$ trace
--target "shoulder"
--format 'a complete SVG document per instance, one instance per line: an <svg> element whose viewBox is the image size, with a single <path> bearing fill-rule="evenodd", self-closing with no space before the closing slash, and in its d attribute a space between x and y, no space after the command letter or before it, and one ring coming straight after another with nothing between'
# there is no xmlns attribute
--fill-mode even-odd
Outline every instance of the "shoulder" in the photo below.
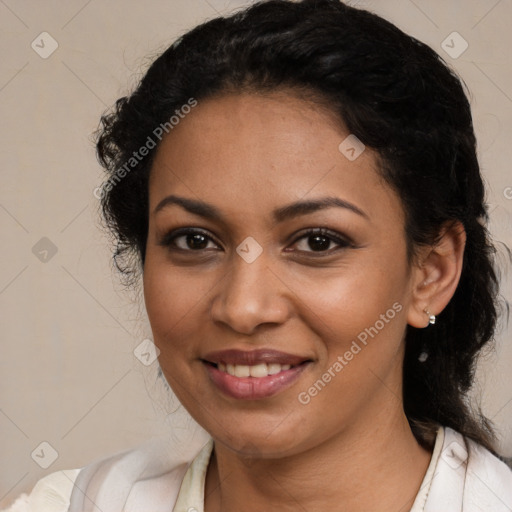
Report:
<svg viewBox="0 0 512 512"><path fill-rule="evenodd" d="M489 509L497 512L502 510L507 512L512 510L512 469L508 467L505 463L485 448L474 441L466 439L468 450L468 462L466 479L466 483L468 490L468 503L477 502L485 510Z"/></svg>
<svg viewBox="0 0 512 512"><path fill-rule="evenodd" d="M446 488L447 494L457 492L457 499L461 499L464 510L475 511L509 512L512 508L512 470L501 460L484 447L450 428L444 427L445 435L442 452L437 469L438 477L436 479L440 488L442 483L449 484Z"/></svg>
<svg viewBox="0 0 512 512"><path fill-rule="evenodd" d="M70 502L70 498L74 485L76 479L81 469L75 469L73 470L63 470L52 473L39 480L28 495L24 493L17 498L8 508L3 510L3 512L67 512Z"/></svg>
<svg viewBox="0 0 512 512"><path fill-rule="evenodd" d="M0 512L87 512L101 510L147 510L153 512L168 512L170 503L174 503L178 495L184 476L194 457L202 447L198 445L196 450L183 450L164 439L154 439L135 448L100 459L79 469L58 471L39 480L29 494L23 494L7 509Z"/></svg>

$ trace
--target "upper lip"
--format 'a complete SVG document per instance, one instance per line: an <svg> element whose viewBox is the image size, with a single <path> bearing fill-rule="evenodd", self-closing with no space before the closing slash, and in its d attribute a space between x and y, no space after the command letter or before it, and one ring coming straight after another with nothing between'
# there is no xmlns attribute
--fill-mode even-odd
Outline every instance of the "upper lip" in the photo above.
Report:
<svg viewBox="0 0 512 512"><path fill-rule="evenodd" d="M223 363L223 364L246 365L251 366L264 363L269 364L274 363L284 365L288 364L292 366L297 365L310 360L310 358L269 349L261 349L246 351L235 349L228 349L219 351L211 352L205 355L202 359L208 362L216 364Z"/></svg>

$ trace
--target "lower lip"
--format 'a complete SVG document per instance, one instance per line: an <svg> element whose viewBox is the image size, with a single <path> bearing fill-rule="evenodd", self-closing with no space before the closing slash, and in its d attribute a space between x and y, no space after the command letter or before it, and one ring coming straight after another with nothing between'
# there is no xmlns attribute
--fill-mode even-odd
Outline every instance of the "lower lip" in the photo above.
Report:
<svg viewBox="0 0 512 512"><path fill-rule="evenodd" d="M309 363L304 363L295 367L282 371L277 374L259 378L249 377L238 377L230 375L207 363L204 363L211 379L218 388L227 395L233 398L245 400L254 400L267 398L275 395L290 387L299 377Z"/></svg>

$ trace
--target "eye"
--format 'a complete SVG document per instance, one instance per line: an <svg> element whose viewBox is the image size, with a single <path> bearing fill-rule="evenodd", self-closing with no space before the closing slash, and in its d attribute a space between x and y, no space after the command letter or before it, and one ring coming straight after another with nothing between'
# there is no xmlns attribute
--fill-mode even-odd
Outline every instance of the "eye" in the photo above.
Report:
<svg viewBox="0 0 512 512"><path fill-rule="evenodd" d="M213 241L211 237L205 232L199 229L183 228L171 232L165 235L159 243L159 245L184 251L198 252L202 250L208 249L208 241ZM177 242L181 239L181 242Z"/></svg>
<svg viewBox="0 0 512 512"><path fill-rule="evenodd" d="M187 252L198 252L209 249L220 247L207 232L196 228L181 228L167 234L160 240L159 245L166 247L172 250L177 250ZM299 237L295 239L294 245L303 245L299 252L314 253L331 253L347 247L354 247L353 243L347 239L342 238L340 235L325 228L317 228L305 232ZM332 242L339 247L335 250L330 249ZM294 252L288 249L285 252ZM209 242L214 245L209 247ZM320 257L325 254L319 254Z"/></svg>
<svg viewBox="0 0 512 512"><path fill-rule="evenodd" d="M348 247L353 247L352 242L343 238L336 233L324 228L317 228L319 229L310 230L302 234L294 243L301 241L298 245L303 245L299 252L318 253L324 253L328 252L330 254L335 251ZM338 249L328 251L332 243L339 246Z"/></svg>

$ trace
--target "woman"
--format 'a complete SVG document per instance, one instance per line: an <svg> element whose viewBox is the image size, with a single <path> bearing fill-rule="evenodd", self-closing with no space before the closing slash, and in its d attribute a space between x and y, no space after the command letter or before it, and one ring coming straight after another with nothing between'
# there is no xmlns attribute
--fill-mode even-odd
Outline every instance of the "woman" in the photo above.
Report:
<svg viewBox="0 0 512 512"><path fill-rule="evenodd" d="M155 60L132 96L119 99L113 113L104 116L96 148L109 177L100 192L105 219L117 238L116 264L133 283L142 274L145 303L159 355L161 373L186 409L212 437L190 464L177 458L165 446L146 446L75 470L50 474L11 507L10 511L251 511L255 510L434 511L512 511L512 473L496 454L491 423L469 407L467 398L478 352L493 338L498 288L486 226L487 216L469 105L460 82L434 51L374 14L331 0L274 0L259 3L231 17L215 19L190 31Z"/></svg>

